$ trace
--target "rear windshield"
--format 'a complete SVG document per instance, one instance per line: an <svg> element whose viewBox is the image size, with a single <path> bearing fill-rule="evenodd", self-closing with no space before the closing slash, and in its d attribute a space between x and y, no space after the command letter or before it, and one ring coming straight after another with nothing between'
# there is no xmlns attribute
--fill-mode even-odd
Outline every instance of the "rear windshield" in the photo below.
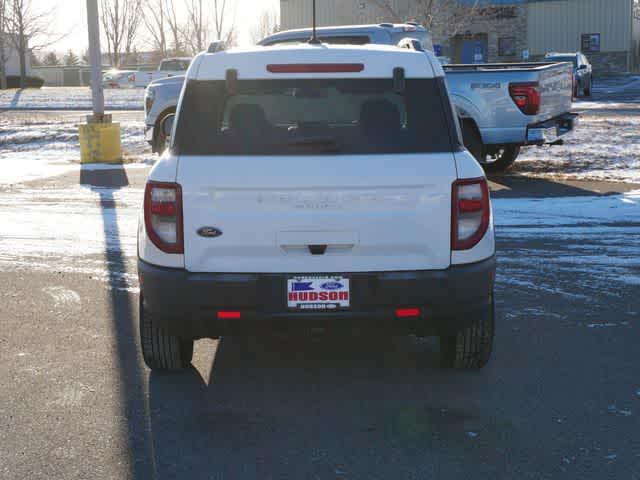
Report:
<svg viewBox="0 0 640 480"><path fill-rule="evenodd" d="M571 63L575 66L577 66L577 57L575 56L552 56L547 58L547 60L557 62L564 62Z"/></svg>
<svg viewBox="0 0 640 480"><path fill-rule="evenodd" d="M442 100L442 85L435 79L406 79L404 90L399 93L394 91L392 79L329 79L325 80L272 80L238 81L234 93L230 95L224 81L190 81L186 86L173 146L177 153L185 155L274 155L411 153L452 151L452 141L447 116L450 112L450 105Z"/></svg>

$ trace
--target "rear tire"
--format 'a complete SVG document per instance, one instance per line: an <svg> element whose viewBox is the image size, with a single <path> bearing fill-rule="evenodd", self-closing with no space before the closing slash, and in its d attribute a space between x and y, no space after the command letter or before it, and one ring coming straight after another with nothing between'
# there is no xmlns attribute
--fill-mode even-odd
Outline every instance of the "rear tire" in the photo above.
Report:
<svg viewBox="0 0 640 480"><path fill-rule="evenodd" d="M466 327L453 336L440 336L440 345L441 365L446 368L451 368L463 370L479 370L487 364L491 356L492 352L495 325L494 316L495 318L493 295L489 305L480 317L475 319Z"/></svg>
<svg viewBox="0 0 640 480"><path fill-rule="evenodd" d="M520 152L520 146L508 145L498 147L495 154L489 155L475 126L469 121L463 121L462 126L463 138L465 146L481 165L486 173L494 173L506 171L511 167L517 158Z"/></svg>
<svg viewBox="0 0 640 480"><path fill-rule="evenodd" d="M169 334L164 328L160 327L152 314L145 309L142 296L140 296L139 307L139 322L141 346L144 361L150 369L158 371L173 371L180 370L188 366L191 362L193 355L194 341L191 339L182 339L176 336Z"/></svg>
<svg viewBox="0 0 640 480"><path fill-rule="evenodd" d="M591 77L587 86L584 90L584 95L587 97L591 97L592 85L593 81Z"/></svg>

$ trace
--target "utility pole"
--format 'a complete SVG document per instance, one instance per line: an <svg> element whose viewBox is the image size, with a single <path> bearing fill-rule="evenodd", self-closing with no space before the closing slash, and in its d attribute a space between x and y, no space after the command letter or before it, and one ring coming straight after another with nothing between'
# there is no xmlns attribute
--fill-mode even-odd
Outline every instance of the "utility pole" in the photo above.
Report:
<svg viewBox="0 0 640 480"><path fill-rule="evenodd" d="M91 68L91 84L93 108L94 121L101 122L104 115L104 95L102 83L102 64L100 44L99 15L97 0L86 0L87 8L88 29L89 41L89 60Z"/></svg>
<svg viewBox="0 0 640 480"><path fill-rule="evenodd" d="M102 82L102 63L100 45L99 12L97 0L86 0L87 10L89 46L89 58L91 69L91 83L93 114L86 117L87 123L79 125L79 136L81 156L81 163L118 163L122 160L121 149L120 125L112 122L111 114L105 115L104 94Z"/></svg>

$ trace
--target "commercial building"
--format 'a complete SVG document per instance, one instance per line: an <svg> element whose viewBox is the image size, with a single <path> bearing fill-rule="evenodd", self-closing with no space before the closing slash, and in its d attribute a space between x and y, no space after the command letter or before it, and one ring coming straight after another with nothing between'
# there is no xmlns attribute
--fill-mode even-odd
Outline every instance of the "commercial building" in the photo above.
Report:
<svg viewBox="0 0 640 480"><path fill-rule="evenodd" d="M454 63L499 62L542 59L547 52L569 52L582 51L592 62L596 73L607 74L637 71L640 67L640 19L633 16L633 0L486 0L464 19L453 22L452 18L461 18L442 10L470 8L476 0L443 0L431 27L438 54L450 58ZM418 7L421 0L318 0L318 21L320 25L334 25L379 23L413 19L422 21ZM311 0L281 0L281 23L283 29L306 27L310 25L312 16ZM392 8L384 8L385 3Z"/></svg>

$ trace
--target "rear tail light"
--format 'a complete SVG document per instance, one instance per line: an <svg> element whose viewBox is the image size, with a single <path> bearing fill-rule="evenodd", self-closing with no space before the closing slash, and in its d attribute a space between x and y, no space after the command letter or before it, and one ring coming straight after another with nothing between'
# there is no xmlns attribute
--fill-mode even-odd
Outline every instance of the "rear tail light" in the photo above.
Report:
<svg viewBox="0 0 640 480"><path fill-rule="evenodd" d="M538 82L526 82L524 83L511 83L509 86L509 93L514 102L523 113L527 115L535 115L539 113L541 104L541 96Z"/></svg>
<svg viewBox="0 0 640 480"><path fill-rule="evenodd" d="M184 252L183 239L182 195L180 185L173 183L148 182L145 189L144 208L144 217L147 234L154 245L165 253L180 254Z"/></svg>
<svg viewBox="0 0 640 480"><path fill-rule="evenodd" d="M217 318L221 320L226 319L241 319L241 312L239 311L218 311L217 314Z"/></svg>
<svg viewBox="0 0 640 480"><path fill-rule="evenodd" d="M475 246L484 236L487 231L490 220L490 205L488 185L486 179L482 178L459 180L453 183L452 196L452 231L451 244L452 250L468 250Z"/></svg>

